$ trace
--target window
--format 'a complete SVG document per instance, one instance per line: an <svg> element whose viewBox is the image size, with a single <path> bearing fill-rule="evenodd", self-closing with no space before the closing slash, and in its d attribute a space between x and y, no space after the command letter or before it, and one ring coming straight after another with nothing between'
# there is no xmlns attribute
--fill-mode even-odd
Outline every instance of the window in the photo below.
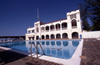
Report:
<svg viewBox="0 0 100 65"><path fill-rule="evenodd" d="M71 20L72 18L76 18L76 14L71 14L73 15L70 15Z"/></svg>
<svg viewBox="0 0 100 65"><path fill-rule="evenodd" d="M32 33L34 33L34 30L32 30Z"/></svg>
<svg viewBox="0 0 100 65"><path fill-rule="evenodd" d="M36 24L36 28L38 25L39 24Z"/></svg>
<svg viewBox="0 0 100 65"><path fill-rule="evenodd" d="M29 29L28 33L31 33Z"/></svg>

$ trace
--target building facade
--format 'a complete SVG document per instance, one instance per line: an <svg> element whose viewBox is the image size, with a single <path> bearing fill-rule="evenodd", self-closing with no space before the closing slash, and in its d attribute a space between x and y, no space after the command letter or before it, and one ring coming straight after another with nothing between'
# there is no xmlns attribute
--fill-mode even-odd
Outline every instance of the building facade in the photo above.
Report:
<svg viewBox="0 0 100 65"><path fill-rule="evenodd" d="M29 27L27 30L27 33L25 34L26 38L26 40L36 40L43 39L41 40L52 39L70 39L77 38L81 38L82 30L82 24L80 16L80 11L79 10L75 10L75 11L68 12L67 14L67 18L55 21L47 23L41 22L43 21L38 21L34 23L34 27L29 28L31 27Z"/></svg>

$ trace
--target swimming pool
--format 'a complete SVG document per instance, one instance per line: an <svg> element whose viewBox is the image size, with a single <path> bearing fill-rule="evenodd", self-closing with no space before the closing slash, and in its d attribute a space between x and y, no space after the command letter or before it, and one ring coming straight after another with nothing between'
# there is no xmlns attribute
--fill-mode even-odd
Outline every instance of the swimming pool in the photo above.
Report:
<svg viewBox="0 0 100 65"><path fill-rule="evenodd" d="M19 50L24 51L28 53L30 53L31 51L31 47L30 49L31 43L32 43L36 43L35 44L40 43L46 56L54 57L62 59L70 59L73 55L75 51L81 40L42 40L40 41L24 41L10 42L0 43L0 46L11 48ZM43 53L40 47L40 45L38 45L38 53L42 55L43 55ZM36 48L35 50L34 44L33 44L32 45L32 52L34 53L36 53Z"/></svg>

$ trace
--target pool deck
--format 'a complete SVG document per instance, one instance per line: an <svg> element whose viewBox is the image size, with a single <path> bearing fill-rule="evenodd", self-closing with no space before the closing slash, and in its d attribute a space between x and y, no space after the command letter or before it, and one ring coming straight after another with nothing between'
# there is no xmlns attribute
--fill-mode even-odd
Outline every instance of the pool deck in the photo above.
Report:
<svg viewBox="0 0 100 65"><path fill-rule="evenodd" d="M100 40L94 39L84 39L83 46L82 55L81 64L79 65L100 65Z"/></svg>
<svg viewBox="0 0 100 65"><path fill-rule="evenodd" d="M0 65L62 65L57 63L56 63L43 60L35 58L21 54L7 50L0 49L0 58L5 62L1 64L0 62Z"/></svg>

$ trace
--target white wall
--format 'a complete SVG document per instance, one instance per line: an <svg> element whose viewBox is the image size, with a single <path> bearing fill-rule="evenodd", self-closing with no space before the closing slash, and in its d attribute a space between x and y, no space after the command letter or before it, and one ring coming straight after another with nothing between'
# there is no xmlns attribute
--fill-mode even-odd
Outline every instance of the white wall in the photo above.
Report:
<svg viewBox="0 0 100 65"><path fill-rule="evenodd" d="M83 32L82 34L82 38L100 38L100 31L93 31L89 32Z"/></svg>

